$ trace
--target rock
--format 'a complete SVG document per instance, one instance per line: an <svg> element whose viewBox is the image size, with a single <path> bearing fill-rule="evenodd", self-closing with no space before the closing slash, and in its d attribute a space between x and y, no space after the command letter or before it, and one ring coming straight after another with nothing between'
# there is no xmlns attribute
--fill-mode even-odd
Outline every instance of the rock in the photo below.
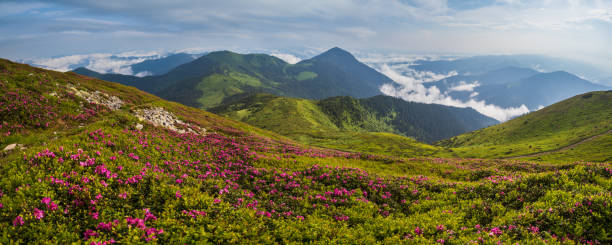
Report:
<svg viewBox="0 0 612 245"><path fill-rule="evenodd" d="M6 146L3 150L5 151L9 151L14 150L17 146L17 144L15 143L11 144L10 144Z"/></svg>
<svg viewBox="0 0 612 245"><path fill-rule="evenodd" d="M201 128L198 126L187 123L180 120L172 113L167 111L161 107L154 107L150 108L145 108L135 111L135 116L141 120L146 121L154 125L166 128L177 132L182 134L188 132L197 134L199 133L190 128L194 128L201 132L200 134L205 134L206 130Z"/></svg>
<svg viewBox="0 0 612 245"><path fill-rule="evenodd" d="M140 131L141 130L142 130L144 126L142 124L138 123L137 123L135 127L136 129Z"/></svg>
<svg viewBox="0 0 612 245"><path fill-rule="evenodd" d="M73 90L74 94L84 99L90 103L99 104L107 107L113 110L118 110L124 103L122 100L115 96L111 96L107 94L103 93L99 91L95 91L91 93L84 90L79 90L69 84L68 86L69 89Z"/></svg>

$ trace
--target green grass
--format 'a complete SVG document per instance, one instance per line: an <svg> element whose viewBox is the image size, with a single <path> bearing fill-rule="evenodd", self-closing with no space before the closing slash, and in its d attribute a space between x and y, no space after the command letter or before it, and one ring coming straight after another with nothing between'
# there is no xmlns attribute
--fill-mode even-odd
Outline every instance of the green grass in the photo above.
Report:
<svg viewBox="0 0 612 245"><path fill-rule="evenodd" d="M407 137L389 133L373 132L359 132L339 131L329 132L317 132L305 133L300 135L294 139L304 144L311 145L340 150L349 151L362 152L374 154L396 156L406 157L429 156L452 156L451 152L441 147L434 146L419 142L413 139Z"/></svg>
<svg viewBox="0 0 612 245"><path fill-rule="evenodd" d="M575 143L592 136L597 135L612 129L612 91L606 92L594 92L576 96L542 109L500 124L438 142L437 145L452 148L454 152L464 157L498 158L518 156L554 150ZM585 160L594 160L601 159L601 157L591 157L590 151L583 151L580 156L574 154L574 159L581 156ZM612 148L598 148L602 154L612 154Z"/></svg>
<svg viewBox="0 0 612 245"><path fill-rule="evenodd" d="M409 157L420 156L431 156L437 154L451 155L449 151L442 148L429 145L404 136L382 132L370 132L366 130L394 131L391 127L377 120L370 114L370 120L365 119L357 122L348 121L336 122L318 106L317 101L283 97L265 94L257 94L239 102L212 109L220 114L288 137L304 144L342 150ZM367 126L361 125L361 121L372 121L371 125ZM344 116L341 118L350 118L350 116Z"/></svg>
<svg viewBox="0 0 612 245"><path fill-rule="evenodd" d="M43 70L0 60L0 118L4 125L0 130L0 143L16 142L26 144L27 150L0 152L0 244L11 244L116 242L122 244L158 243L162 244L307 243L338 244L432 244L443 241L450 244L469 244L482 239L482 244L559 244L562 237L566 244L589 242L607 244L611 241L608 228L612 215L611 174L609 164L559 164L537 163L520 160L497 160L442 158L403 158L419 154L452 154L440 148L422 144L401 136L384 133L336 132L324 131L309 137L331 147L339 142L353 151L388 152L397 156L386 156L343 152L302 145L277 134L197 109L166 101L129 87L74 75ZM145 106L161 106L184 121L209 129L207 135L181 134L145 123L143 130L135 130L134 125L139 122L132 111ZM126 104L116 112L91 105L65 92L67 82L81 89L97 90L120 97ZM336 124L316 118L311 104L297 102L285 106L312 116L299 123L314 128ZM33 105L24 110L5 110L16 106L5 95L18 90ZM55 111L63 120L51 119L49 126L37 125L36 117ZM83 120L68 116L93 108L98 113ZM609 141L608 136L592 141L596 144ZM45 96L50 91L57 91L60 97ZM250 112L243 111L241 116L248 117ZM497 228L501 233L491 234Z"/></svg>
<svg viewBox="0 0 612 245"><path fill-rule="evenodd" d="M317 73L309 71L302 71L304 72L300 72L296 77L297 80L300 81L308 80L316 78L318 76Z"/></svg>
<svg viewBox="0 0 612 245"><path fill-rule="evenodd" d="M231 72L226 75L214 74L203 78L196 88L202 92L202 96L197 101L201 104L210 107L218 105L222 102L224 98L241 93L245 92L245 87L262 87L262 82L258 79L245 74L235 72Z"/></svg>
<svg viewBox="0 0 612 245"><path fill-rule="evenodd" d="M585 143L572 148L539 156L521 158L523 159L532 161L551 162L556 162L560 163L567 162L577 162L581 161L586 162L612 162L612 156L611 152L612 146L612 134L607 134Z"/></svg>

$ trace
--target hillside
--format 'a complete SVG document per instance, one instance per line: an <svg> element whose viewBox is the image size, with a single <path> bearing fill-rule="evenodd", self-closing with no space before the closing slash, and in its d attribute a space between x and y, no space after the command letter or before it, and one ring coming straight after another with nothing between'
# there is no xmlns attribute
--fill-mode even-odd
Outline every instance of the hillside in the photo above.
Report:
<svg viewBox="0 0 612 245"><path fill-rule="evenodd" d="M202 108L209 108L219 105L227 98L242 93L265 92L279 95L313 99L320 99L332 96L341 96L368 97L380 94L378 86L392 81L366 65L359 62L349 53L339 48L333 48L311 59L302 61L294 65L289 64L278 58L264 54L239 54L228 51L212 52L194 61L182 65L163 75L140 78L112 77L100 74L86 73L76 69L77 73L129 85L154 94L166 99L187 105Z"/></svg>
<svg viewBox="0 0 612 245"><path fill-rule="evenodd" d="M438 105L407 102L403 100L386 96L378 96L362 99L357 99L349 97L334 97L316 101L276 96L267 94L256 94L212 109L210 111L223 115L290 137L299 141L319 145L326 135L331 137L333 132L337 133L346 132L387 132L414 138L421 141L430 142L446 138L497 123L494 119L488 118L471 109L459 108Z"/></svg>
<svg viewBox="0 0 612 245"><path fill-rule="evenodd" d="M612 124L612 91L604 91L581 94L531 113L500 124L438 142L439 146L453 147L454 152L459 152L468 157L507 157L518 156L554 150L609 131ZM602 154L610 156L610 148L603 147L602 142L593 141L584 145L580 145L581 149L587 149L591 146L591 150L579 151L574 151L572 159L607 161L611 158L602 158ZM610 138L606 136L599 140ZM592 152L598 152L595 156Z"/></svg>
<svg viewBox="0 0 612 245"><path fill-rule="evenodd" d="M60 73L0 60L0 149L0 244L61 243L125 244L138 243L183 244L272 243L405 243L428 244L441 241L463 244L480 239L483 243L536 244L562 239L567 243L581 242L610 243L610 238L606 230L610 215L610 164L566 164L562 165L496 160L398 158L321 149L300 145L273 133L196 109L163 100L133 88L69 73Z"/></svg>

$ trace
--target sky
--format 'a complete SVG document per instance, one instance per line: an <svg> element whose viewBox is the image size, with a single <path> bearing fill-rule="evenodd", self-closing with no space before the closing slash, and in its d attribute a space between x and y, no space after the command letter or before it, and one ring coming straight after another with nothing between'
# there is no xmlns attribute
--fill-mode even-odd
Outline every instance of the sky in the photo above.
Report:
<svg viewBox="0 0 612 245"><path fill-rule="evenodd" d="M44 67L62 71L73 69L76 63L97 71L131 74L129 65L148 59L158 58L172 52L200 53L217 50L230 50L243 53L260 52L271 54L292 63L315 55L332 47L342 47L397 82L381 88L381 92L411 101L469 107L502 121L529 111L525 107L501 108L482 101L458 101L438 91L424 88L423 84L434 78L444 77L449 74L431 74L429 78L411 71L402 70L385 62L397 60L411 60L424 57L449 57L494 54L539 54L577 60L609 71L612 65L612 1L600 0L310 0L129 0L51 0L43 1L21 0L0 0L0 57L31 63ZM479 84L463 84L456 89L472 89Z"/></svg>
<svg viewBox="0 0 612 245"><path fill-rule="evenodd" d="M239 51L264 50L281 54L325 49L338 46L351 51L444 54L544 54L577 59L603 66L612 66L612 49L607 47L612 39L612 1L596 0L528 0L265 0L230 0L218 1L196 0L103 0L53 0L41 1L21 0L17 1L3 0L0 4L0 58L19 59L53 57L79 54L163 51L190 49L212 50L225 49Z"/></svg>

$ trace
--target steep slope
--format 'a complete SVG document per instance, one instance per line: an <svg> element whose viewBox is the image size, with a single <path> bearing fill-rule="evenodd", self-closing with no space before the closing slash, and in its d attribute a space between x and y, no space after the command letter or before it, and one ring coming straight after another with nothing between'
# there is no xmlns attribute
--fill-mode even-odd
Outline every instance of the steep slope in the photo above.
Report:
<svg viewBox="0 0 612 245"><path fill-rule="evenodd" d="M227 97L242 93L263 91L281 94L284 92L276 88L282 83L287 81L287 75L283 73L283 68L289 64L278 58L262 54L252 54L242 55L227 51L219 51L210 53L195 61L178 67L174 70L157 78L156 84L170 84L164 88L154 91L158 95L163 98L191 106L207 108L219 104Z"/></svg>
<svg viewBox="0 0 612 245"><path fill-rule="evenodd" d="M370 97L381 94L379 87L384 84L392 82L392 80L366 65L360 62L350 53L342 49L335 47L319 55L291 66L286 69L297 81L285 84L284 90L288 91L289 95L296 97L312 99L321 99L334 96L350 96L360 98Z"/></svg>
<svg viewBox="0 0 612 245"><path fill-rule="evenodd" d="M263 54L238 54L227 51L212 52L192 62L184 64L165 74L158 76L145 77L141 79L134 78L108 77L92 74L99 78L132 86L170 100L194 107L207 108L219 105L227 98L241 93L266 92L279 95L313 99L319 99L334 96L342 96L367 97L380 94L378 87L392 80L356 60L350 53L338 48L334 48L309 60L305 60L294 65L289 64L275 57Z"/></svg>
<svg viewBox="0 0 612 245"><path fill-rule="evenodd" d="M345 96L329 98L317 101L282 97L265 94L257 94L211 109L211 111L245 122L255 126L270 130L303 142L309 141L317 135L323 135L333 132L387 132L415 138L419 140L429 142L449 137L494 124L495 120L486 117L471 109L458 108L436 105L407 102L400 99L384 96L379 96L363 99L357 99Z"/></svg>
<svg viewBox="0 0 612 245"><path fill-rule="evenodd" d="M488 126L498 122L481 114L470 108L458 108L434 104L427 104L408 102L401 99L387 96L376 96L371 98L361 99L356 99L348 97L338 97L321 100L318 104L322 111L331 116L333 121L342 128L348 130L361 130L377 132L391 132L415 138L422 141L429 142L435 141Z"/></svg>
<svg viewBox="0 0 612 245"><path fill-rule="evenodd" d="M612 124L612 91L605 91L601 92L592 92L576 96L520 117L514 119L507 122L441 141L437 145L453 147L455 152L459 152L469 157L506 157L519 156L541 152L552 151L577 142L595 135L601 134L609 131ZM600 154L611 154L610 149L603 149L595 144L601 144L601 142L591 141L593 149L601 150ZM591 159L588 151L581 151L581 157L585 160Z"/></svg>
<svg viewBox="0 0 612 245"><path fill-rule="evenodd" d="M144 244L235 244L318 243L345 244L357 241L369 244L395 244L402 243L431 244L441 241L461 244L479 240L486 244L542 244L562 236L565 243L611 243L608 231L612 180L608 164L569 164L557 165L499 160L397 158L321 149L295 144L282 136L197 109L166 101L133 88L69 73L60 73L0 60L0 214L0 244Z"/></svg>

